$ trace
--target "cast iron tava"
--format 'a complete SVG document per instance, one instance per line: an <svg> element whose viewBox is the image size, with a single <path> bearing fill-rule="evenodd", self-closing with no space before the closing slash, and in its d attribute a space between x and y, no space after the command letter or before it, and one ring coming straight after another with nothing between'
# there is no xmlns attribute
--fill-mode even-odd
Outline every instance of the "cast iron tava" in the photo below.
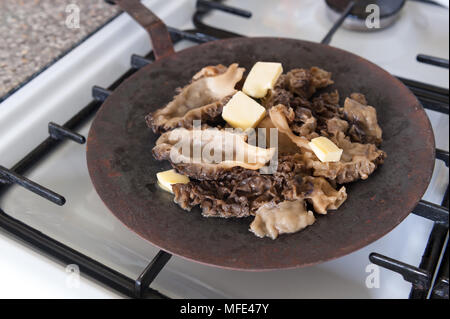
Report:
<svg viewBox="0 0 450 319"><path fill-rule="evenodd" d="M211 42L186 49L175 54L165 24L136 0L116 2L147 29L151 37L157 61L141 69L119 86L107 99L97 114L89 133L87 159L90 176L99 195L115 216L133 231L165 251L201 263L233 269L248 270L265 270L300 267L320 263L348 254L378 239L390 231L404 219L417 204L427 187L433 171L435 146L433 133L428 119L421 105L411 92L398 80L380 68L366 60L348 52L322 44L283 38L236 38ZM316 66L332 72L335 83L331 89L338 89L342 98L353 92L363 92L372 106L376 106L384 140L381 148L389 154L384 164L367 180L346 185L349 199L338 210L319 217L314 225L298 233L281 236L276 240L258 238L248 231L251 219L202 218L199 208L187 213L172 202L174 196L156 187L156 173L171 168L169 163L155 161L151 151L157 138L147 127L144 119L145 115L167 104L175 94L175 89L185 85L198 70L207 65L238 63L248 71L256 61L280 61L285 69Z"/></svg>

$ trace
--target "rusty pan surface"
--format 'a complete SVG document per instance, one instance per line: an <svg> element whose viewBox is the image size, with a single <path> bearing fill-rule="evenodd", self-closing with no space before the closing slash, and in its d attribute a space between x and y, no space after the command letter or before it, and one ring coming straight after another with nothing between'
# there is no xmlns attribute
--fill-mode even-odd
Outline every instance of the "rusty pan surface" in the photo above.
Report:
<svg viewBox="0 0 450 319"><path fill-rule="evenodd" d="M91 127L88 139L87 159L90 176L99 195L114 215L130 229L165 251L200 263L233 269L248 270L265 270L301 267L316 264L345 255L365 246L389 232L407 216L419 201L427 187L433 171L435 146L433 133L428 119L418 100L402 83L375 65L353 54L324 45L297 40L274 38L236 38L199 45L159 60L141 69L117 88L102 105ZM248 71L256 61L280 61L286 71L293 68L317 66L333 73L334 87L340 91L341 101L352 92L364 92L370 104L376 107L384 140L381 147L388 155L386 161L368 180L347 184L348 199L339 210L318 217L315 224L298 233L280 236L277 240L256 238L248 229L251 219L223 219L202 217L198 208L186 213L173 202L173 196L156 186L156 173L170 168L170 163L156 161L150 153L158 136L146 127L144 116L168 103L174 96L176 88L186 85L197 71L207 65L238 63Z"/></svg>

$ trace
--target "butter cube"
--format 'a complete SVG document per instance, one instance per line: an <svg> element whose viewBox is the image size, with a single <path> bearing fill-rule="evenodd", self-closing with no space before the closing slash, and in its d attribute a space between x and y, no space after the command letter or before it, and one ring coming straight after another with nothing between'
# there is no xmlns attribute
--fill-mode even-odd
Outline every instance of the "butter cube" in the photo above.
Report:
<svg viewBox="0 0 450 319"><path fill-rule="evenodd" d="M174 169L173 169L162 172L160 172L156 174L159 186L163 189L171 193L173 193L172 188L172 184L182 183L186 184L190 182L189 178L176 172Z"/></svg>
<svg viewBox="0 0 450 319"><path fill-rule="evenodd" d="M257 102L240 91L238 91L223 108L222 115L223 119L234 128L240 128L244 130L256 127L261 120L265 117L266 111L264 107Z"/></svg>
<svg viewBox="0 0 450 319"><path fill-rule="evenodd" d="M243 88L243 92L252 97L257 98L263 98L267 93L268 89L272 89L279 77L283 71L282 64L273 62L257 62L252 68L244 84Z"/></svg>
<svg viewBox="0 0 450 319"><path fill-rule="evenodd" d="M313 151L320 161L325 162L337 162L340 160L343 150L337 147L332 141L325 137L319 137L312 139L309 145Z"/></svg>

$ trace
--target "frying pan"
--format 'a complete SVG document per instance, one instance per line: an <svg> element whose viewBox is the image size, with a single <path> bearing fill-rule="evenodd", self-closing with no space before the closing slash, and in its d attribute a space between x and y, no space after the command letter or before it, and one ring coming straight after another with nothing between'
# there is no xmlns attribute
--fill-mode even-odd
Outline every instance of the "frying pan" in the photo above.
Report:
<svg viewBox="0 0 450 319"><path fill-rule="evenodd" d="M434 165L435 142L429 120L417 99L401 82L377 66L362 58L348 52L322 44L283 38L236 38L211 42L186 49L175 54L165 25L138 1L115 1L146 28L152 40L156 61L140 70L121 84L107 99L98 112L90 129L87 146L87 163L92 182L100 197L115 216L130 229L165 251L200 263L238 270L267 270L302 267L327 261L345 255L365 246L385 235L403 220L417 204L429 184ZM368 180L347 184L348 199L339 209L318 217L315 224L295 234L283 235L275 240L255 237L248 229L251 219L223 219L202 217L198 208L186 213L173 202L174 196L156 187L156 173L170 168L170 164L157 161L152 157L152 149L158 137L147 128L144 118L147 114L165 105L173 98L176 88L185 85L198 70L207 65L238 63L249 70L256 61L281 61L285 70L301 67L317 66L333 73L334 86L344 98L353 92L362 92L376 108L384 139L381 148L389 154L385 162Z"/></svg>

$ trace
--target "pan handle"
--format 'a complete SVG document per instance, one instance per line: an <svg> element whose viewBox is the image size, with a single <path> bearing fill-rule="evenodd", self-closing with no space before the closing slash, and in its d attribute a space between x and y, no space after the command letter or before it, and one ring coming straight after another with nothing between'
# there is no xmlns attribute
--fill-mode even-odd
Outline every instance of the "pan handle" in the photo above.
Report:
<svg viewBox="0 0 450 319"><path fill-rule="evenodd" d="M173 45L167 28L163 21L158 18L155 14L140 2L140 0L114 0L113 2L117 4L121 9L127 13L143 27L148 32L153 48L153 50L156 60L170 55L174 53Z"/></svg>

